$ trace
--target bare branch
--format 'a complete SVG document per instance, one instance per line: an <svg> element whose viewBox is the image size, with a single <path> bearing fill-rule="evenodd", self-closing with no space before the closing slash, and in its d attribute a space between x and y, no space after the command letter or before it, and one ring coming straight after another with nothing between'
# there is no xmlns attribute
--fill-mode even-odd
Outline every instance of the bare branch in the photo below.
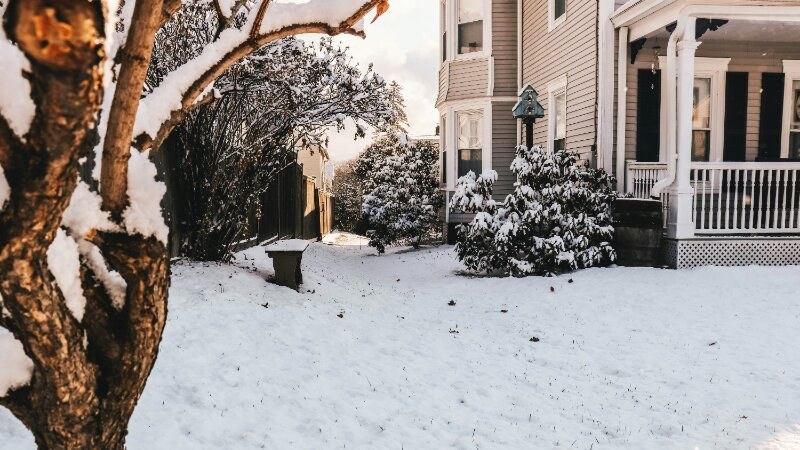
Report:
<svg viewBox="0 0 800 450"><path fill-rule="evenodd" d="M251 30L250 35L250 39L257 39L263 22L264 16L268 8L271 3L271 0L264 0L260 6L254 21L254 25Z"/></svg>
<svg viewBox="0 0 800 450"><path fill-rule="evenodd" d="M114 219L119 220L127 204L127 168L130 155L130 145L136 113L138 109L143 85L149 64L154 40L161 16L163 0L138 0L134 8L130 32L125 46L121 51L121 68L110 112L102 158L101 191L104 209L109 211Z"/></svg>
<svg viewBox="0 0 800 450"><path fill-rule="evenodd" d="M169 21L173 14L180 10L183 5L181 0L164 0L160 22L158 28L160 28Z"/></svg>
<svg viewBox="0 0 800 450"><path fill-rule="evenodd" d="M195 105L195 101L211 83L235 63L252 52L269 43L292 35L312 33L325 34L333 36L339 34L350 34L365 37L364 33L354 28L359 21L370 11L379 5L385 4L387 0L364 0L363 4L352 14L348 18L335 26L322 21L310 23L290 24L263 34L259 34L254 39L249 35L209 66L183 93L180 107L172 110L168 118L164 120L159 129L152 135L145 131L135 137L134 145L141 150L150 149L157 149L173 129ZM259 21L253 21L251 31L262 29L265 14ZM155 89L151 96L157 96L160 89L169 89L167 86ZM219 51L219 48L206 49L209 51ZM266 0L261 5L269 4L270 0Z"/></svg>

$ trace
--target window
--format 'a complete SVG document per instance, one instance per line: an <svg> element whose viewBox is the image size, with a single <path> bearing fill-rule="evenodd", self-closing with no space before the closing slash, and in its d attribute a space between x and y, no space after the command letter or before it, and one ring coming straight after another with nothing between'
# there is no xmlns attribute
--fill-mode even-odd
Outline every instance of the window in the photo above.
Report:
<svg viewBox="0 0 800 450"><path fill-rule="evenodd" d="M442 61L447 61L447 4L446 0L442 0L440 3L440 19L441 41L441 47Z"/></svg>
<svg viewBox="0 0 800 450"><path fill-rule="evenodd" d="M458 113L458 177L462 177L471 171L478 175L482 174L482 126L483 122L481 113L472 112L467 113Z"/></svg>
<svg viewBox="0 0 800 450"><path fill-rule="evenodd" d="M695 78L694 82L693 97L692 136L692 161L710 161L710 148L712 125L712 101L711 90L712 82L711 78Z"/></svg>
<svg viewBox="0 0 800 450"><path fill-rule="evenodd" d="M548 28L548 31L551 31L557 27L566 20L566 0L549 0Z"/></svg>
<svg viewBox="0 0 800 450"><path fill-rule="evenodd" d="M483 0L458 0L458 54L465 54L483 51Z"/></svg>
<svg viewBox="0 0 800 450"><path fill-rule="evenodd" d="M555 96L554 109L555 128L553 140L553 147L554 151L566 150L566 92L563 91Z"/></svg>
<svg viewBox="0 0 800 450"><path fill-rule="evenodd" d="M548 107L546 113L548 116L548 137L547 146L550 151L566 150L567 120L567 79L565 75L547 84L548 96Z"/></svg>
<svg viewBox="0 0 800 450"><path fill-rule="evenodd" d="M442 185L447 185L447 140L446 142L447 132L446 119L444 116L441 118L440 137L440 146L442 150L440 155L441 159L440 170L440 181Z"/></svg>

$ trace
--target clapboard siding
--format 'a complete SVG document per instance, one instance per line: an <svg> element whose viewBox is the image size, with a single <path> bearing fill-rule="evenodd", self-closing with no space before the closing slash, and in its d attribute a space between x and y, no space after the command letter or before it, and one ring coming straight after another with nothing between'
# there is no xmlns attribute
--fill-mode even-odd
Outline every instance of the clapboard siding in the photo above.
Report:
<svg viewBox="0 0 800 450"><path fill-rule="evenodd" d="M492 6L492 55L494 59L494 65L495 75L493 96L509 96L516 95L518 89L517 80L517 0L494 0Z"/></svg>
<svg viewBox="0 0 800 450"><path fill-rule="evenodd" d="M440 66L439 75L439 90L436 102L437 106L446 99L449 77L449 66L445 64Z"/></svg>
<svg viewBox="0 0 800 450"><path fill-rule="evenodd" d="M514 102L494 102L492 106L492 167L498 174L498 179L493 192L495 200L500 201L513 191L513 185L516 180L510 170L510 166L515 156L517 125L511 112Z"/></svg>
<svg viewBox="0 0 800 450"><path fill-rule="evenodd" d="M567 130L566 145L568 150L578 152L583 160L589 160L596 139L597 59L596 51L597 39L597 0L567 0L567 21L548 33L548 2L541 0L523 0L522 61L523 84L530 84L541 93L540 100L547 113L549 109L546 87L547 83L567 75ZM546 144L548 118L537 121L534 130L534 139L537 144Z"/></svg>
<svg viewBox="0 0 800 450"><path fill-rule="evenodd" d="M761 43L708 41L701 44L697 51L696 57L731 58L728 70L732 72L748 72L748 93L746 139L746 160L754 161L758 152L762 72L783 72L782 60L800 59L800 47L795 43ZM656 62L654 50L648 46L639 53L635 64L628 64L627 76L626 141L625 149L626 159L636 159L636 129L638 70L651 68Z"/></svg>
<svg viewBox="0 0 800 450"><path fill-rule="evenodd" d="M486 96L488 89L488 60L485 58L479 58L459 61L460 60L452 61L449 65L449 79L446 100L458 100Z"/></svg>

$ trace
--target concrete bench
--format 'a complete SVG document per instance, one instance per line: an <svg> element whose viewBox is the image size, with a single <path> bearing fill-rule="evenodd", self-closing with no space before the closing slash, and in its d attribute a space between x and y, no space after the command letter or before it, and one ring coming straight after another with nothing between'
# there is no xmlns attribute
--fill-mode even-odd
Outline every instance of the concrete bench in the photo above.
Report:
<svg viewBox="0 0 800 450"><path fill-rule="evenodd" d="M309 245L309 241L296 239L278 241L266 246L265 250L268 255L273 261L275 272L275 280L276 284L298 290L300 284L302 284L302 276L301 267L302 255Z"/></svg>

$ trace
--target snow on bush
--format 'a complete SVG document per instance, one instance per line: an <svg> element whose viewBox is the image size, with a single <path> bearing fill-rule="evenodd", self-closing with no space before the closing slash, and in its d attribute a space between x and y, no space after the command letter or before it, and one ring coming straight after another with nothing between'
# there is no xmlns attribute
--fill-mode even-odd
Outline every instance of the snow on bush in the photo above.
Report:
<svg viewBox="0 0 800 450"><path fill-rule="evenodd" d="M362 163L358 170L363 173L369 167L367 189L362 208L363 215L369 231L370 244L383 254L386 246L396 243L409 242L413 247L418 247L422 238L436 230L438 223L438 211L442 204L438 181L438 150L436 146L422 143L411 143L403 133L392 133L379 138L364 157L370 160L368 164Z"/></svg>
<svg viewBox="0 0 800 450"><path fill-rule="evenodd" d="M578 166L576 155L563 151L549 153L536 146L530 149L519 145L510 169L518 178L513 192L501 204L491 199L492 187L496 180L496 173L490 172L477 177L472 172L459 179L450 205L451 211L477 213L472 222L459 226L456 247L457 256L470 270L495 274L507 274L515 276L546 275L595 266L607 265L616 259L616 254L611 245L613 230L611 224L610 207L615 194L612 189L613 179L603 171Z"/></svg>
<svg viewBox="0 0 800 450"><path fill-rule="evenodd" d="M33 370L33 363L25 353L22 344L11 334L0 328L0 355L2 355L2 364L0 364L0 398L5 396L12 390L27 385L31 378Z"/></svg>

